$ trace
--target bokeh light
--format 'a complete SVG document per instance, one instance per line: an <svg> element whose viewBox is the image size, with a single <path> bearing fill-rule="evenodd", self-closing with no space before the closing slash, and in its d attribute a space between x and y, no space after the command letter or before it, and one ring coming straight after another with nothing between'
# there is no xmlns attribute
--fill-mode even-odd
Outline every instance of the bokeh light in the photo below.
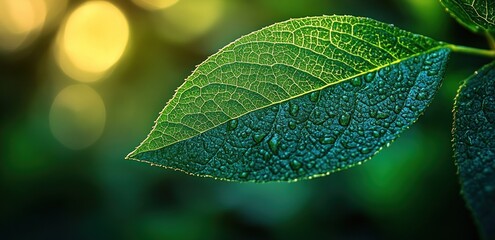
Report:
<svg viewBox="0 0 495 240"><path fill-rule="evenodd" d="M127 20L123 13L116 7L110 3L105 1L89 1L78 7L75 11L71 13L61 30L57 40L56 57L61 68L67 75L79 81L88 82L94 81L99 79L120 60L125 50L129 40L129 28Z"/></svg>
<svg viewBox="0 0 495 240"><path fill-rule="evenodd" d="M164 9L173 5L179 1L177 0L132 0L135 4L145 9L150 10L155 10Z"/></svg>
<svg viewBox="0 0 495 240"><path fill-rule="evenodd" d="M43 26L47 13L47 8L45 0L0 0L0 50L7 51L14 51L26 46L34 40Z"/></svg>
<svg viewBox="0 0 495 240"><path fill-rule="evenodd" d="M44 31L53 27L59 27L60 21L60 20L64 15L66 12L67 5L69 0L43 0L46 4L47 13L45 21Z"/></svg>
<svg viewBox="0 0 495 240"><path fill-rule="evenodd" d="M56 97L51 107L49 118L51 131L55 138L68 148L75 149L83 149L93 144L101 135L104 129L106 116L106 111L104 103L102 99L98 93L87 85L80 84L67 87L60 92Z"/></svg>
<svg viewBox="0 0 495 240"><path fill-rule="evenodd" d="M177 42L187 42L193 40L210 30L219 20L224 10L224 4L223 0L181 0L176 4L160 12L159 16L155 22L157 31L166 39Z"/></svg>

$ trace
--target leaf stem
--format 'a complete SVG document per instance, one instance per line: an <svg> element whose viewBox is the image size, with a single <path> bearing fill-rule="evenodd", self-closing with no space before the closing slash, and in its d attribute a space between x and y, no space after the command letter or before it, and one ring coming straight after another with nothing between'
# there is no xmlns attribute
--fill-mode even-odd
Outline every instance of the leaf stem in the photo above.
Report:
<svg viewBox="0 0 495 240"><path fill-rule="evenodd" d="M486 31L485 34L486 37L489 45L492 50L495 50L495 39L494 37L490 32Z"/></svg>
<svg viewBox="0 0 495 240"><path fill-rule="evenodd" d="M495 58L495 48L494 50L482 49L457 45L451 44L447 46L452 50L452 51L462 53L473 55L483 56L484 57Z"/></svg>

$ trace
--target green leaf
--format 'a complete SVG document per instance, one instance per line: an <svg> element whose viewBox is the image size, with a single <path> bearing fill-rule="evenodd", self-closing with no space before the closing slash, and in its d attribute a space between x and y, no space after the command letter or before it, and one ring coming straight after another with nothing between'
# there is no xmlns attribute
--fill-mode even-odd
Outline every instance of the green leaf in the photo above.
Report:
<svg viewBox="0 0 495 240"><path fill-rule="evenodd" d="M416 120L430 102L440 84L450 49L444 44L422 36L406 32L390 25L366 18L347 16L325 16L295 19L272 25L243 37L227 46L198 66L165 107L148 137L128 158L182 171L195 175L240 181L285 181L310 178L323 175L358 164L370 158Z"/></svg>
<svg viewBox="0 0 495 240"><path fill-rule="evenodd" d="M471 30L475 32L495 32L495 1L491 0L439 0L442 4L453 17L459 22Z"/></svg>
<svg viewBox="0 0 495 240"><path fill-rule="evenodd" d="M490 64L485 66L481 70L471 77L461 86L456 99L454 110L454 119L453 138L454 154L462 187L462 191L467 202L479 224L480 228L486 239L495 239L495 61Z"/></svg>

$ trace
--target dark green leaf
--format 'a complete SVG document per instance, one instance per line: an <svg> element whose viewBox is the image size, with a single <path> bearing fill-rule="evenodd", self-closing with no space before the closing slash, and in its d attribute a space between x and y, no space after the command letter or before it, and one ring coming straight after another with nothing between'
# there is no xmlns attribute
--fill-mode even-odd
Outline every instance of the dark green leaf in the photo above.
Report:
<svg viewBox="0 0 495 240"><path fill-rule="evenodd" d="M430 102L440 84L450 50L444 44L425 37L403 31L393 26L369 19L349 16L325 16L295 19L273 25L243 37L224 48L201 64L178 90L176 94L163 110L149 136L128 158L148 162L152 164L184 171L195 175L242 181L281 181L301 179L324 175L359 164L368 159L393 140L416 120Z"/></svg>
<svg viewBox="0 0 495 240"><path fill-rule="evenodd" d="M475 32L495 32L495 0L440 0L440 1L451 15L458 21L465 26Z"/></svg>
<svg viewBox="0 0 495 240"><path fill-rule="evenodd" d="M453 132L454 152L464 196L474 215L478 222L483 233L487 239L495 239L495 61L483 68L477 73L466 81L461 87L457 96L454 111L454 125Z"/></svg>

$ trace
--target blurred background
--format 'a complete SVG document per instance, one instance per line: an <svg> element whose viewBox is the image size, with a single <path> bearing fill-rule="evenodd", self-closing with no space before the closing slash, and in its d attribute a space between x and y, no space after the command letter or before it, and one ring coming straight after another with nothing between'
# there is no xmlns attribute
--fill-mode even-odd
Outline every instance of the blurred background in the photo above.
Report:
<svg viewBox="0 0 495 240"><path fill-rule="evenodd" d="M320 15L345 14L370 17L384 22L393 23L400 28L448 42L486 48L485 40L461 28L435 0L283 0L131 0L127 1L37 0L0 0L0 144L0 239L294 239L309 238L338 239L477 239L476 228L461 196L452 155L450 136L453 99L460 82L489 60L454 54L444 83L432 105L414 126L372 160L352 169L309 181L269 184L233 183L195 177L133 161L124 160L125 156L145 138L158 114L176 89L199 63L236 38L268 25L291 18Z"/></svg>

